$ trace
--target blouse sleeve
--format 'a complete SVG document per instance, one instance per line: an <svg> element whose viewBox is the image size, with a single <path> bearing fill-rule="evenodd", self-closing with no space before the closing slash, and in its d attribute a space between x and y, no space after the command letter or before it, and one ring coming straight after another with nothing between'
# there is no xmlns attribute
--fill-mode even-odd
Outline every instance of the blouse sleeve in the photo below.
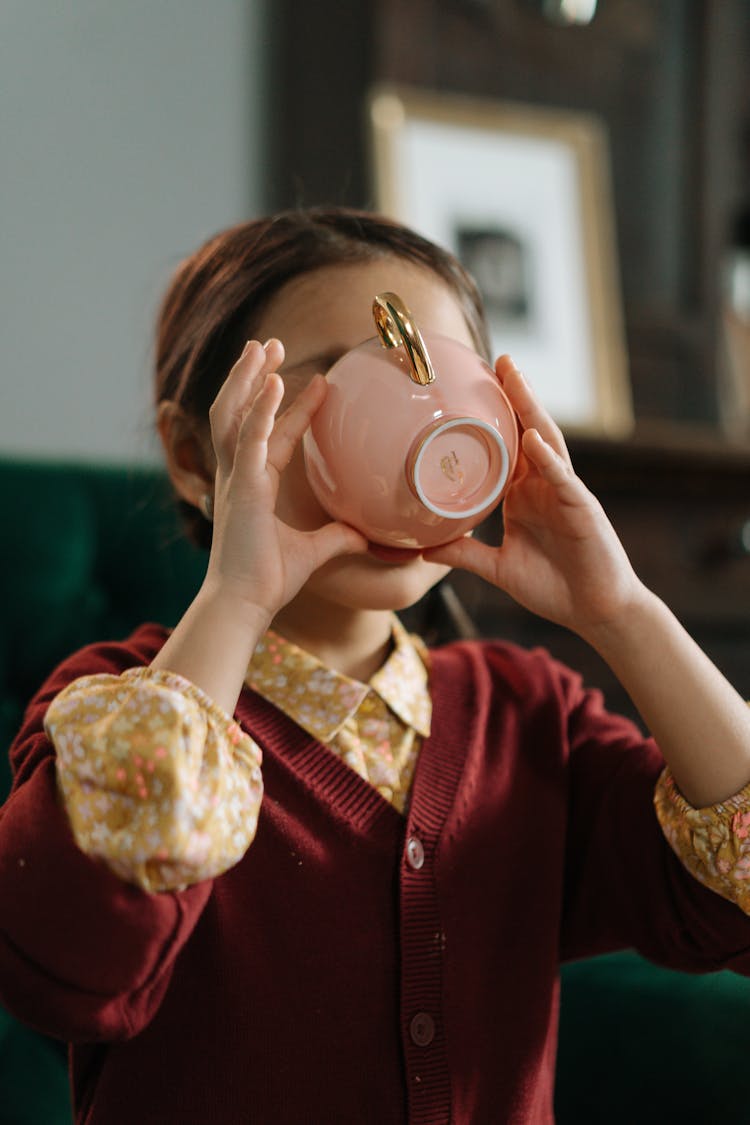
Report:
<svg viewBox="0 0 750 1125"><path fill-rule="evenodd" d="M654 801L657 816L666 839L686 869L701 883L740 907L744 913L750 915L750 783L734 796L719 804L698 809L691 806L680 793L668 766L661 774L655 788Z"/></svg>
<svg viewBox="0 0 750 1125"><path fill-rule="evenodd" d="M263 791L260 749L238 724L192 683L173 673L139 666L119 675L99 674L76 679L52 701L45 718L45 728L55 747L58 786L76 843L89 857L101 859L121 878L151 892L178 890L222 873L241 859L254 838Z"/></svg>

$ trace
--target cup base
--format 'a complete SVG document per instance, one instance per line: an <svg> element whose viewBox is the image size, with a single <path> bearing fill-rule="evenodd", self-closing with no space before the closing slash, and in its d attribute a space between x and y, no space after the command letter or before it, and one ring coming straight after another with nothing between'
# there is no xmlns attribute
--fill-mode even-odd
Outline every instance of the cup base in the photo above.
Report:
<svg viewBox="0 0 750 1125"><path fill-rule="evenodd" d="M440 417L417 437L407 458L407 476L411 489L430 512L447 519L465 519L479 514L492 505L501 494L508 478L510 457L504 439L492 425L477 417Z"/></svg>

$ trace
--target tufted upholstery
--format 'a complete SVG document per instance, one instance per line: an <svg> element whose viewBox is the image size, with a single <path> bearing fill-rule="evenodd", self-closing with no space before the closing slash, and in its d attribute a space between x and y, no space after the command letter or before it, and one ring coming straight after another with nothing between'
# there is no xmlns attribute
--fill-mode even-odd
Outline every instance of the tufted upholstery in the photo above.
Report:
<svg viewBox="0 0 750 1125"><path fill-rule="evenodd" d="M0 731L7 746L8 736L17 728L23 706L51 669L68 654L89 641L123 637L135 625L150 618L172 625L199 583L206 557L189 546L180 533L169 488L162 474L155 470L63 464L0 462L0 490L3 518L3 548L0 552L0 588L7 593L0 608ZM1 769L8 770L4 754Z"/></svg>
<svg viewBox="0 0 750 1125"><path fill-rule="evenodd" d="M5 749L17 727L26 702L58 660L88 641L122 637L146 618L174 624L201 580L206 558L182 539L168 486L159 471L116 467L0 462L3 526L0 560L0 722L0 801L9 781ZM557 1104L557 1125L665 1125L722 1121L723 1125L745 1125L750 1119L750 1077L744 1041L750 1010L750 982L725 972L698 978L655 968L633 954L625 953L565 967L563 977ZM66 1125L70 1119L63 1047L24 1029L0 1009L0 1125Z"/></svg>
<svg viewBox="0 0 750 1125"><path fill-rule="evenodd" d="M0 490L3 524L0 555L0 716L0 803L11 783L6 749L19 725L24 706L53 667L69 653L90 641L121 638L147 618L173 625L200 582L206 558L182 538L168 484L157 470L83 465L0 461ZM0 1125L63 1125L70 1121L65 1049L25 1029L0 1009Z"/></svg>

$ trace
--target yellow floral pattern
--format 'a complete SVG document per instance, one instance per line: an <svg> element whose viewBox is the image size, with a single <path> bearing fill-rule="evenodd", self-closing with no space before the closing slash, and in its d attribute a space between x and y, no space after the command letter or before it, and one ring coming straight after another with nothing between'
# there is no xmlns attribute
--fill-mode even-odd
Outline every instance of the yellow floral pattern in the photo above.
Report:
<svg viewBox="0 0 750 1125"><path fill-rule="evenodd" d="M393 650L380 670L365 684L325 667L314 656L269 630L255 650L246 679L251 687L278 707L317 740L326 745L360 776L369 782L400 812L405 812L421 741L430 734L431 709L425 653L418 638L409 636L395 615L392 624Z"/></svg>
<svg viewBox="0 0 750 1125"><path fill-rule="evenodd" d="M260 749L240 727L193 684L172 673L140 667L117 676L101 674L77 679L55 698L47 713L44 726L56 749L58 781L76 843L87 855L104 860L117 875L151 892L180 888L219 874L238 862L254 838L263 791Z"/></svg>
<svg viewBox="0 0 750 1125"><path fill-rule="evenodd" d="M192 683L173 673L139 667L118 675L94 675L74 681L51 704L44 723L56 749L58 781L75 839L84 852L105 862L121 877L151 892L177 889L220 874L240 859L254 839L263 792L260 749L238 724ZM270 630L258 644L247 673L248 684L336 754L401 812L406 810L420 745L430 732L431 712L426 651L417 637L410 637L394 614L392 630L393 648L383 667L365 684L327 668L313 656ZM725 802L702 810L691 807L679 792L668 768L656 783L654 802L661 828L677 856L694 877L750 914L750 785Z"/></svg>
<svg viewBox="0 0 750 1125"><path fill-rule="evenodd" d="M75 680L49 705L44 727L56 748L58 783L77 845L87 854L104 861L116 874L150 892L178 889L224 872L240 859L254 839L263 793L260 750L253 740L199 688L174 673L139 667L119 675L94 675ZM431 710L424 651L394 616L392 654L367 685L326 668L314 657L270 631L260 642L249 667L247 683L340 757L401 811L405 810L421 739L429 734Z"/></svg>
<svg viewBox="0 0 750 1125"><path fill-rule="evenodd" d="M739 906L745 914L750 914L750 784L733 797L716 805L698 809L690 805L680 793L670 771L667 767L657 782L654 800L658 819L667 840L688 871L701 883Z"/></svg>

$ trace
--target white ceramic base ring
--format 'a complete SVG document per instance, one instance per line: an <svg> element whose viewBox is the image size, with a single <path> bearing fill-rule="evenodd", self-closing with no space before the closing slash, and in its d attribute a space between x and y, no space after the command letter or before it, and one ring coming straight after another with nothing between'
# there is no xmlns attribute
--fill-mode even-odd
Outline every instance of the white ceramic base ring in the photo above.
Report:
<svg viewBox="0 0 750 1125"><path fill-rule="evenodd" d="M495 427L481 419L469 417L451 417L433 426L427 434L418 440L417 447L408 475L413 489L422 504L431 512L445 519L464 520L479 514L495 503L505 487L509 472L509 455L504 439ZM430 448L436 440L459 427L473 431L481 431L487 451L488 470L492 469L493 453L499 456L499 466L491 471L495 482L490 490L482 494L479 500L466 506L460 504L449 506L437 502L428 495L421 478ZM440 459L439 464L442 472L447 475L451 472L460 472L460 460L452 450ZM470 495L475 495L481 484L472 489Z"/></svg>

